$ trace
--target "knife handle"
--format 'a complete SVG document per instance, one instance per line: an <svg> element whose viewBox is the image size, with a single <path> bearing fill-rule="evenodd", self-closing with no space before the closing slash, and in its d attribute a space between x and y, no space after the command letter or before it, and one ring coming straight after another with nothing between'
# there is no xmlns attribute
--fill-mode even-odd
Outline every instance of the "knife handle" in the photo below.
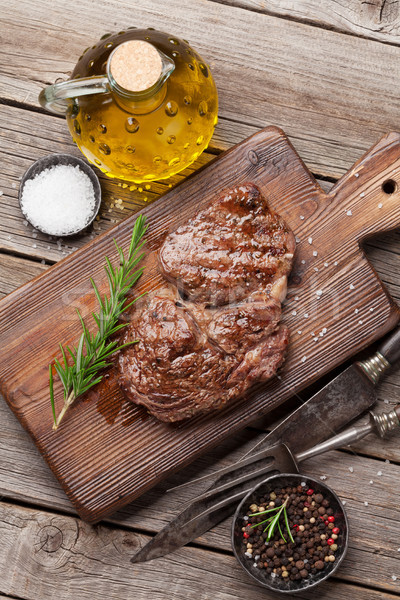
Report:
<svg viewBox="0 0 400 600"><path fill-rule="evenodd" d="M400 358L400 327L397 327L385 340L382 344L378 349L378 352L392 365L397 362Z"/></svg>
<svg viewBox="0 0 400 600"><path fill-rule="evenodd" d="M375 354L369 358L363 361L359 361L357 364L364 372L372 382L373 384L377 384L383 374L400 359L400 327L397 327L385 340L380 346Z"/></svg>

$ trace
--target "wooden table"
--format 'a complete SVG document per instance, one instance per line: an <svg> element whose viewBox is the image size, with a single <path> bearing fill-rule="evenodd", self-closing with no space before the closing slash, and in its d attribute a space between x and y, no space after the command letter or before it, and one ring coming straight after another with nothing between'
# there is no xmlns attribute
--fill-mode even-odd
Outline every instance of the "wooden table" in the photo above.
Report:
<svg viewBox="0 0 400 600"><path fill-rule="evenodd" d="M148 202L156 200L158 196L225 149L270 123L283 127L304 160L326 189L383 134L399 127L400 0L268 0L109 0L98 3L87 0L72 4L61 0L21 0L17 3L1 0L0 135L0 297L5 295ZM38 107L37 94L43 86L69 74L82 50L108 30L117 31L131 25L161 29L189 39L210 64L220 93L220 120L210 146L193 167L170 181L152 184L150 189L131 190L102 177L104 201L99 219L87 235L75 241L61 243L31 230L19 211L17 199L19 180L32 161L51 152L65 151L80 155L71 142L64 119L48 114ZM0 410L0 598L41 599L144 599L251 600L276 597L253 584L238 567L230 549L228 520L171 556L142 565L130 565L129 556L199 492L201 486L165 495L166 488L227 463L242 455L283 413L275 413L265 422L243 432L95 528L81 522L25 432L1 399ZM304 473L324 477L346 503L351 526L350 550L336 577L302 598L390 600L400 596L400 455L399 434L383 443L372 437L350 449L332 452L304 464ZM371 241L366 252L393 296L400 300L400 247L398 231ZM379 387L380 410L398 402L400 372L392 372ZM283 408L288 412L296 400ZM123 201L119 208L114 201L119 198Z"/></svg>

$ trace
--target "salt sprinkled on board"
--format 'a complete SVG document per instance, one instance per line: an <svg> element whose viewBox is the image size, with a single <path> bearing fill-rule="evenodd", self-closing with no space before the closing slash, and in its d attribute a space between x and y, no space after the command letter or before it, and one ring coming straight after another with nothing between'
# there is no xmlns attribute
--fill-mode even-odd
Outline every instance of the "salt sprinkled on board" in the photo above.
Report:
<svg viewBox="0 0 400 600"><path fill-rule="evenodd" d="M309 237L308 239L308 243L311 245L313 240L312 237Z"/></svg>
<svg viewBox="0 0 400 600"><path fill-rule="evenodd" d="M32 179L28 179L24 184L21 200L21 208L31 223L36 227L54 235L63 235L81 230L89 223L95 208L95 195L93 185L90 179L78 166L64 165L58 165L44 170Z"/></svg>
<svg viewBox="0 0 400 600"><path fill-rule="evenodd" d="M349 470L352 474L354 472L354 468L353 467L349 467L348 471Z"/></svg>
<svg viewBox="0 0 400 600"><path fill-rule="evenodd" d="M348 216L352 216L352 211L351 210L347 210L346 215Z"/></svg>

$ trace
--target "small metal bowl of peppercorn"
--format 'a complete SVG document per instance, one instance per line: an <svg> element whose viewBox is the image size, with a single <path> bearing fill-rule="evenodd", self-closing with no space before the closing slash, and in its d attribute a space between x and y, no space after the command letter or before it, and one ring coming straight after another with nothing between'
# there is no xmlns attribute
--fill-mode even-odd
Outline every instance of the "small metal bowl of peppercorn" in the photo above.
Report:
<svg viewBox="0 0 400 600"><path fill-rule="evenodd" d="M277 474L266 479L249 492L237 508L232 525L232 544L234 553L240 565L256 582L273 591L291 594L304 591L321 583L334 573L342 562L347 550L349 531L348 520L341 501L333 490L318 480L298 474Z"/></svg>

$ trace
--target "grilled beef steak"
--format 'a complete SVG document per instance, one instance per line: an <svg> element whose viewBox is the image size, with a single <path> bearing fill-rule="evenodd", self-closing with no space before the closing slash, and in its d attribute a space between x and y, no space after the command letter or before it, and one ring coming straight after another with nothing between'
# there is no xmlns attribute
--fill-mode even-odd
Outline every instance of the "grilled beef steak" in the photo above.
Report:
<svg viewBox="0 0 400 600"><path fill-rule="evenodd" d="M279 216L270 212L265 199L254 185L246 184L225 193L175 232L169 235L159 251L160 269L171 285L146 296L136 304L123 342L140 340L122 351L119 358L120 384L129 399L145 407L161 421L174 422L221 407L231 400L240 396L256 381L264 381L273 376L284 359L289 337L287 328L279 325L282 301L286 294L287 276L290 270L295 246L294 236Z"/></svg>

